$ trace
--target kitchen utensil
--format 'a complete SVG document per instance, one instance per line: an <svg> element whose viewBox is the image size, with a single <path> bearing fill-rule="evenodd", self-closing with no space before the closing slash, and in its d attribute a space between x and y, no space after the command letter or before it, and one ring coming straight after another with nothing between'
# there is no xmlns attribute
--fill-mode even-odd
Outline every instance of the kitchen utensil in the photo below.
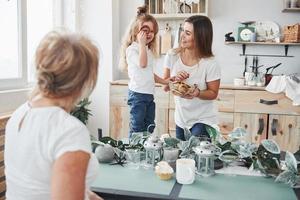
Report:
<svg viewBox="0 0 300 200"><path fill-rule="evenodd" d="M271 67L266 68L266 74L268 74L268 72L271 68L271 73L269 74L272 74L273 70L282 64L283 63L279 63L273 66L269 66Z"/></svg>
<svg viewBox="0 0 300 200"><path fill-rule="evenodd" d="M271 75L273 73L274 69L281 65L283 63L278 63L277 65L273 66L273 67L270 73Z"/></svg>
<svg viewBox="0 0 300 200"><path fill-rule="evenodd" d="M244 64L244 68L243 77L245 77L245 74L247 70L247 61L248 59L246 55L245 57Z"/></svg>
<svg viewBox="0 0 300 200"><path fill-rule="evenodd" d="M172 48L172 42L171 44L172 37L169 25L167 24L165 29L165 33L161 36L161 54L165 54L169 51L168 50Z"/></svg>

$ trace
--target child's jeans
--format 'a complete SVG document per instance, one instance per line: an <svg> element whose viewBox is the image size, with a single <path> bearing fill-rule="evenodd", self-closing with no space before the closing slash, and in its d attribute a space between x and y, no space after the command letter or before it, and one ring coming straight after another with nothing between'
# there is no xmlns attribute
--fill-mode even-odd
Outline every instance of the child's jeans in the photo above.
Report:
<svg viewBox="0 0 300 200"><path fill-rule="evenodd" d="M129 138L133 132L142 132L147 131L147 129L150 124L154 124L155 114L155 105L154 98L153 94L145 94L136 92L129 90L128 95L128 102L127 102L130 107L130 111ZM152 133L154 129L154 127L150 127L148 131Z"/></svg>
<svg viewBox="0 0 300 200"><path fill-rule="evenodd" d="M205 126L206 126L205 124L201 123L196 123L196 125L195 123L191 129L189 129L191 133L193 136L202 137L207 137L208 140L210 137L206 130ZM184 133L184 129L183 129L176 125L176 138L180 139L181 140L185 141Z"/></svg>

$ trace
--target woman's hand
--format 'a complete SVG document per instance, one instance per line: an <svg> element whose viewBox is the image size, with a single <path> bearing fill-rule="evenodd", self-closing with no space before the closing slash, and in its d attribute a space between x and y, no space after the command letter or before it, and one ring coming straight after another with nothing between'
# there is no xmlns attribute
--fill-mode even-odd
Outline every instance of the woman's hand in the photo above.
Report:
<svg viewBox="0 0 300 200"><path fill-rule="evenodd" d="M193 91L190 92L185 95L181 96L182 98L191 99L199 97L200 93L200 89L197 87L195 87Z"/></svg>
<svg viewBox="0 0 300 200"><path fill-rule="evenodd" d="M176 76L175 79L177 81L182 81L188 78L189 78L189 73L188 73L185 71L179 71Z"/></svg>

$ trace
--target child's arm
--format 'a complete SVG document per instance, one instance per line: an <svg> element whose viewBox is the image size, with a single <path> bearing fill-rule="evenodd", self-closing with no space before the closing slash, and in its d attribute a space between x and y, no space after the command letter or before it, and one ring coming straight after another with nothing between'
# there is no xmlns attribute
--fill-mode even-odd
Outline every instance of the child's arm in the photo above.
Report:
<svg viewBox="0 0 300 200"><path fill-rule="evenodd" d="M164 85L168 85L169 81L169 79L163 79L157 75L155 73L154 75L154 79L156 83L159 83Z"/></svg>
<svg viewBox="0 0 300 200"><path fill-rule="evenodd" d="M137 38L139 45L139 65L142 69L143 68L147 67L147 52L146 39L146 35L144 31L140 31L137 36Z"/></svg>

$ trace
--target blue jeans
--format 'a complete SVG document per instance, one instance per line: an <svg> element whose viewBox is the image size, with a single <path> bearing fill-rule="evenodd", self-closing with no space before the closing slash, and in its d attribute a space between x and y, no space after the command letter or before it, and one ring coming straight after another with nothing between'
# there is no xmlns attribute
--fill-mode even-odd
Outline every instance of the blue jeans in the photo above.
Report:
<svg viewBox="0 0 300 200"><path fill-rule="evenodd" d="M197 123L193 125L191 129L189 129L193 136L201 137L205 137L210 138L210 137L205 127L206 125L202 123ZM185 141L184 133L184 129L183 129L176 125L176 138L180 139L181 140Z"/></svg>
<svg viewBox="0 0 300 200"><path fill-rule="evenodd" d="M133 132L142 132L147 131L147 129L150 124L154 124L155 114L155 107L154 96L151 94L145 94L136 92L129 90L128 93L128 101L127 103L130 107L130 111L129 138ZM152 133L154 131L154 127L152 126L148 131Z"/></svg>

